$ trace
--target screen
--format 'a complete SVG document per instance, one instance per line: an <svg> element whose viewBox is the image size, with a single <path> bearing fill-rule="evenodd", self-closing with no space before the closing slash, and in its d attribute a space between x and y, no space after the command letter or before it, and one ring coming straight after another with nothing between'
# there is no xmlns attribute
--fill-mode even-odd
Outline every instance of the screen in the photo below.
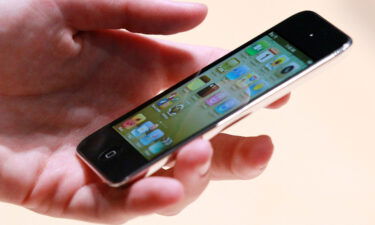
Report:
<svg viewBox="0 0 375 225"><path fill-rule="evenodd" d="M273 31L266 35L223 58L188 81L151 104L146 106L113 127L118 133L148 160L150 160L214 123L263 94L274 87L297 74L313 63L311 59Z"/></svg>

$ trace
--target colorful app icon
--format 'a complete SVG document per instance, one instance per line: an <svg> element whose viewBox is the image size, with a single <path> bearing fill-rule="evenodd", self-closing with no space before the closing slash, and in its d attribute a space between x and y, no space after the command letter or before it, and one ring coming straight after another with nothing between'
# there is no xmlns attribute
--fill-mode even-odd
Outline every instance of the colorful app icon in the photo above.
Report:
<svg viewBox="0 0 375 225"><path fill-rule="evenodd" d="M292 62L290 63L284 67L277 73L276 72L276 77L278 78L282 78L289 74L296 72L300 67L299 64L295 63L296 62Z"/></svg>
<svg viewBox="0 0 375 225"><path fill-rule="evenodd" d="M276 48L270 48L269 51L275 55L279 54L280 53L278 49Z"/></svg>
<svg viewBox="0 0 375 225"><path fill-rule="evenodd" d="M216 70L220 73L224 73L226 70L221 66L219 66L219 68L218 66Z"/></svg>
<svg viewBox="0 0 375 225"><path fill-rule="evenodd" d="M156 155L162 152L162 151L165 147L165 145L161 142L159 141L149 146L148 151L155 155Z"/></svg>
<svg viewBox="0 0 375 225"><path fill-rule="evenodd" d="M184 109L184 105L183 104L179 104L177 105L176 105L170 108L167 113L168 113L169 116L174 116L178 114L176 113L178 113Z"/></svg>
<svg viewBox="0 0 375 225"><path fill-rule="evenodd" d="M276 54L275 54L276 52L271 49L270 49L268 50L267 50L257 56L256 59L258 62L263 63L273 58Z"/></svg>
<svg viewBox="0 0 375 225"><path fill-rule="evenodd" d="M198 92L197 93L199 96L203 98L204 97L205 97L219 89L219 86L214 83L211 84Z"/></svg>
<svg viewBox="0 0 375 225"><path fill-rule="evenodd" d="M178 93L176 92L171 93L170 96L169 94L167 98L170 102L171 101L175 102L179 100Z"/></svg>
<svg viewBox="0 0 375 225"><path fill-rule="evenodd" d="M250 95L251 96L253 97L263 92L267 89L268 86L266 82L262 80L259 81L249 87Z"/></svg>
<svg viewBox="0 0 375 225"><path fill-rule="evenodd" d="M121 124L121 127L128 129L130 129L136 126L137 125L135 121L131 119L129 119L125 121Z"/></svg>
<svg viewBox="0 0 375 225"><path fill-rule="evenodd" d="M222 65L222 68L227 71L232 69L238 65L239 63L240 65L240 61L236 58L233 58L229 60Z"/></svg>
<svg viewBox="0 0 375 225"><path fill-rule="evenodd" d="M234 69L225 76L230 80L234 80L237 79L242 76L248 73L249 73L250 69L249 67L245 65L242 65Z"/></svg>
<svg viewBox="0 0 375 225"><path fill-rule="evenodd" d="M227 112L240 104L240 103L237 99L233 98L231 98L227 100L221 104L216 107L215 106L215 111L220 114L223 114Z"/></svg>
<svg viewBox="0 0 375 225"><path fill-rule="evenodd" d="M143 114L137 114L137 115L132 117L132 118L125 121L121 124L122 127L128 129L130 129L143 122L146 118Z"/></svg>
<svg viewBox="0 0 375 225"><path fill-rule="evenodd" d="M253 83L259 79L259 77L257 75L250 73L245 76L241 78L236 82L236 86L240 88L247 88Z"/></svg>
<svg viewBox="0 0 375 225"><path fill-rule="evenodd" d="M287 56L283 55L279 57L272 62L266 65L266 68L270 69L268 70L272 70L274 69L280 65L290 60L289 59Z"/></svg>
<svg viewBox="0 0 375 225"><path fill-rule="evenodd" d="M212 106L215 105L223 100L227 97L227 94L224 92L218 92L218 93L212 96L205 100L205 102L208 106Z"/></svg>
<svg viewBox="0 0 375 225"><path fill-rule="evenodd" d="M178 93L176 92L174 92L172 93L165 98L162 99L155 104L158 106L158 107L164 109L162 108L167 108L169 106L174 102L178 101L180 98L178 97Z"/></svg>
<svg viewBox="0 0 375 225"><path fill-rule="evenodd" d="M131 133L133 135L136 137L138 137L150 131L155 130L158 126L158 124L155 124L150 121L148 121L142 124L138 127L132 130Z"/></svg>
<svg viewBox="0 0 375 225"><path fill-rule="evenodd" d="M251 56L253 56L266 49L269 47L269 43L268 42L264 40L261 40L252 45L248 48L246 49L246 53Z"/></svg>
<svg viewBox="0 0 375 225"><path fill-rule="evenodd" d="M223 73L227 71L229 71L235 67L239 64L240 64L240 60L239 60L236 58L231 58L231 59L227 61L220 66L216 69L219 73Z"/></svg>
<svg viewBox="0 0 375 225"><path fill-rule="evenodd" d="M160 108L165 108L171 105L173 103L170 101L166 98L163 99L158 102L157 101L157 106Z"/></svg>
<svg viewBox="0 0 375 225"><path fill-rule="evenodd" d="M198 89L203 86L211 80L208 76L205 75L195 79L188 84L187 87L190 91L193 91Z"/></svg>
<svg viewBox="0 0 375 225"><path fill-rule="evenodd" d="M164 132L159 129L156 129L140 139L140 143L145 146L147 146L153 142L164 136Z"/></svg>
<svg viewBox="0 0 375 225"><path fill-rule="evenodd" d="M166 138L162 138L161 141L165 146L168 146L172 144L173 142L173 140L169 137L164 137Z"/></svg>

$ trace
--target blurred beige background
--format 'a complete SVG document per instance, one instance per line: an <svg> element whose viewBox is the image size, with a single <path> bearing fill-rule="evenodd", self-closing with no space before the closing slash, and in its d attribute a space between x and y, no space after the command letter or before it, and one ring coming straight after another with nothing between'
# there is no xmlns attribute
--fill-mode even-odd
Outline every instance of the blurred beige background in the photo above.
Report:
<svg viewBox="0 0 375 225"><path fill-rule="evenodd" d="M230 133L247 136L262 134L272 135L276 147L275 153L267 171L260 177L251 181L237 181L213 182L200 199L179 215L172 217L150 216L136 219L127 224L134 225L189 225L193 224L216 225L248 225L370 225L375 224L374 204L375 200L375 153L374 141L375 115L375 78L374 71L375 45L374 41L375 29L375 2L371 0L315 0L311 1L295 0L234 0L230 1L216 0L198 0L209 5L209 15L206 21L194 31L170 37L166 39L194 44L215 46L230 49L234 48L285 18L299 11L307 9L314 10L321 14L353 37L354 45L349 51L328 65L315 72L317 76L294 91L290 104L279 110L262 110L229 130ZM0 204L1 220L0 224L9 225L83 225L87 223L51 218L36 214L21 208L6 204Z"/></svg>

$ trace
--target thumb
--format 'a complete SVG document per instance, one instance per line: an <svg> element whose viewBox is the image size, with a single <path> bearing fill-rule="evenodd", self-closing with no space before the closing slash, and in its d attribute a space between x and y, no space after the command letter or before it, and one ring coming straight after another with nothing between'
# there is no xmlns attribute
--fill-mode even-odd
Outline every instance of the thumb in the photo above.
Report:
<svg viewBox="0 0 375 225"><path fill-rule="evenodd" d="M170 34L185 31L191 29L201 23L207 14L207 9L204 5L196 3L191 3L177 2L169 0L78 0L60 0L57 4L61 11L66 23L74 29L88 31L88 30L109 29L115 29L124 28L132 32L136 32L152 34Z"/></svg>

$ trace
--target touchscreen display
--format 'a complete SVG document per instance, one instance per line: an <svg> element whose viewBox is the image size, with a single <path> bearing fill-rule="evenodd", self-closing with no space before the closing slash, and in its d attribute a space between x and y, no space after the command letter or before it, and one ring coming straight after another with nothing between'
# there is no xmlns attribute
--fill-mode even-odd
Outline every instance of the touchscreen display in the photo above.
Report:
<svg viewBox="0 0 375 225"><path fill-rule="evenodd" d="M276 86L286 80L297 74L313 63L311 59L273 31L246 46L230 56L220 61L191 80L182 85L123 121L113 126L116 131L148 160L150 160L184 140L212 124Z"/></svg>

